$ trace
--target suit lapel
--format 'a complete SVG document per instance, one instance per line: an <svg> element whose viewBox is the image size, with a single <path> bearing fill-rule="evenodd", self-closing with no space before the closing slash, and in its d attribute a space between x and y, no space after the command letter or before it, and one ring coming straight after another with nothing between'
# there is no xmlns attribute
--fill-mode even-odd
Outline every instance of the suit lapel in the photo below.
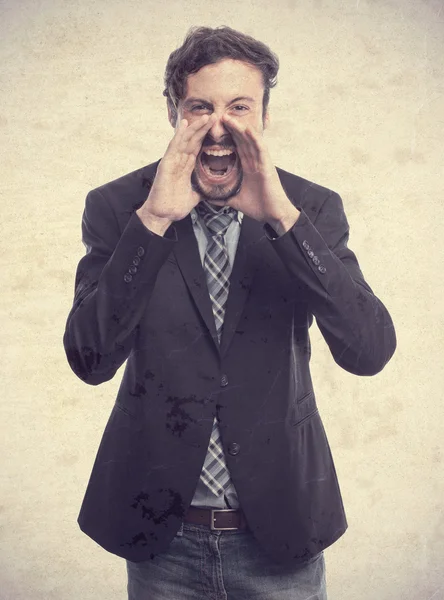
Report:
<svg viewBox="0 0 444 600"><path fill-rule="evenodd" d="M244 215L230 280L230 288L226 307L222 337L220 347L217 341L217 336L211 302L208 291L205 273L201 262L198 245L193 229L192 221L190 216L174 224L177 230L178 240L174 250L176 260L197 308L211 335L218 351L222 355L226 352L233 336L251 286L255 270L253 249L255 244L264 237L263 228L261 224Z"/></svg>
<svg viewBox="0 0 444 600"><path fill-rule="evenodd" d="M175 257L182 274L198 310L202 317L217 347L219 346L217 336L213 312L208 290L205 273L201 263L198 244L193 229L191 217L188 216L184 219L174 223L177 233L178 241L174 248Z"/></svg>
<svg viewBox="0 0 444 600"><path fill-rule="evenodd" d="M257 261L255 261L255 245L264 237L264 233L262 225L248 216L244 215L233 266L230 278L230 287L226 307L220 348L220 352L222 356L226 353L235 331L249 293L257 266Z"/></svg>

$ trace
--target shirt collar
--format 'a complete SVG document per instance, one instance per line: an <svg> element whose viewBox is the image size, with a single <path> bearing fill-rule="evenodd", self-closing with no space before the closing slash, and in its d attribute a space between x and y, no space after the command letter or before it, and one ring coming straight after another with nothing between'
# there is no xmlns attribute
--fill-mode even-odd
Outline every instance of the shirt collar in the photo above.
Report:
<svg viewBox="0 0 444 600"><path fill-rule="evenodd" d="M199 219L199 217L195 209L193 208L190 214L193 224L195 224ZM242 224L243 214L241 211L237 211L237 215L236 219L239 224L241 225Z"/></svg>

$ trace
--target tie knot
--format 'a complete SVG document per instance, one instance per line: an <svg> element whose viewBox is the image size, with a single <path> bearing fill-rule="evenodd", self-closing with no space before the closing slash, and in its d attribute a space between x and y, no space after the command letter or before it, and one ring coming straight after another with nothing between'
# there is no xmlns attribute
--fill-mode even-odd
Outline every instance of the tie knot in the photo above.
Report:
<svg viewBox="0 0 444 600"><path fill-rule="evenodd" d="M238 211L230 207L223 207L222 209L214 208L205 201L201 201L195 208L200 217L204 220L205 224L212 235L223 235L226 231L231 223L236 217Z"/></svg>

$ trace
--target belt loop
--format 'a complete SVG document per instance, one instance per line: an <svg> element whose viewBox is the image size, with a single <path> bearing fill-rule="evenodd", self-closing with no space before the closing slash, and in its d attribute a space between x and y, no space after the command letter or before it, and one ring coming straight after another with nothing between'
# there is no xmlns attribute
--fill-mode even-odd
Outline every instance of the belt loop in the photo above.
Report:
<svg viewBox="0 0 444 600"><path fill-rule="evenodd" d="M176 537L180 537L184 535L183 534L184 523L182 522L179 529L176 534Z"/></svg>

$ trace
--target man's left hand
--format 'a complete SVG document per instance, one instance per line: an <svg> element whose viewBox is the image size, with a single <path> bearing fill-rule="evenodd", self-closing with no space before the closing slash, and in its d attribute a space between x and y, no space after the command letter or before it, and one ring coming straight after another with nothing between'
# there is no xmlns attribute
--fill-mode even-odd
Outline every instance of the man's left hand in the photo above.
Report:
<svg viewBox="0 0 444 600"><path fill-rule="evenodd" d="M251 125L243 126L234 119L224 115L224 123L232 136L236 144L236 150L241 163L243 174L243 180L240 192L228 201L227 205L262 223L267 223L280 235L289 230L294 224L301 213L290 201L281 185L279 177L262 137Z"/></svg>

